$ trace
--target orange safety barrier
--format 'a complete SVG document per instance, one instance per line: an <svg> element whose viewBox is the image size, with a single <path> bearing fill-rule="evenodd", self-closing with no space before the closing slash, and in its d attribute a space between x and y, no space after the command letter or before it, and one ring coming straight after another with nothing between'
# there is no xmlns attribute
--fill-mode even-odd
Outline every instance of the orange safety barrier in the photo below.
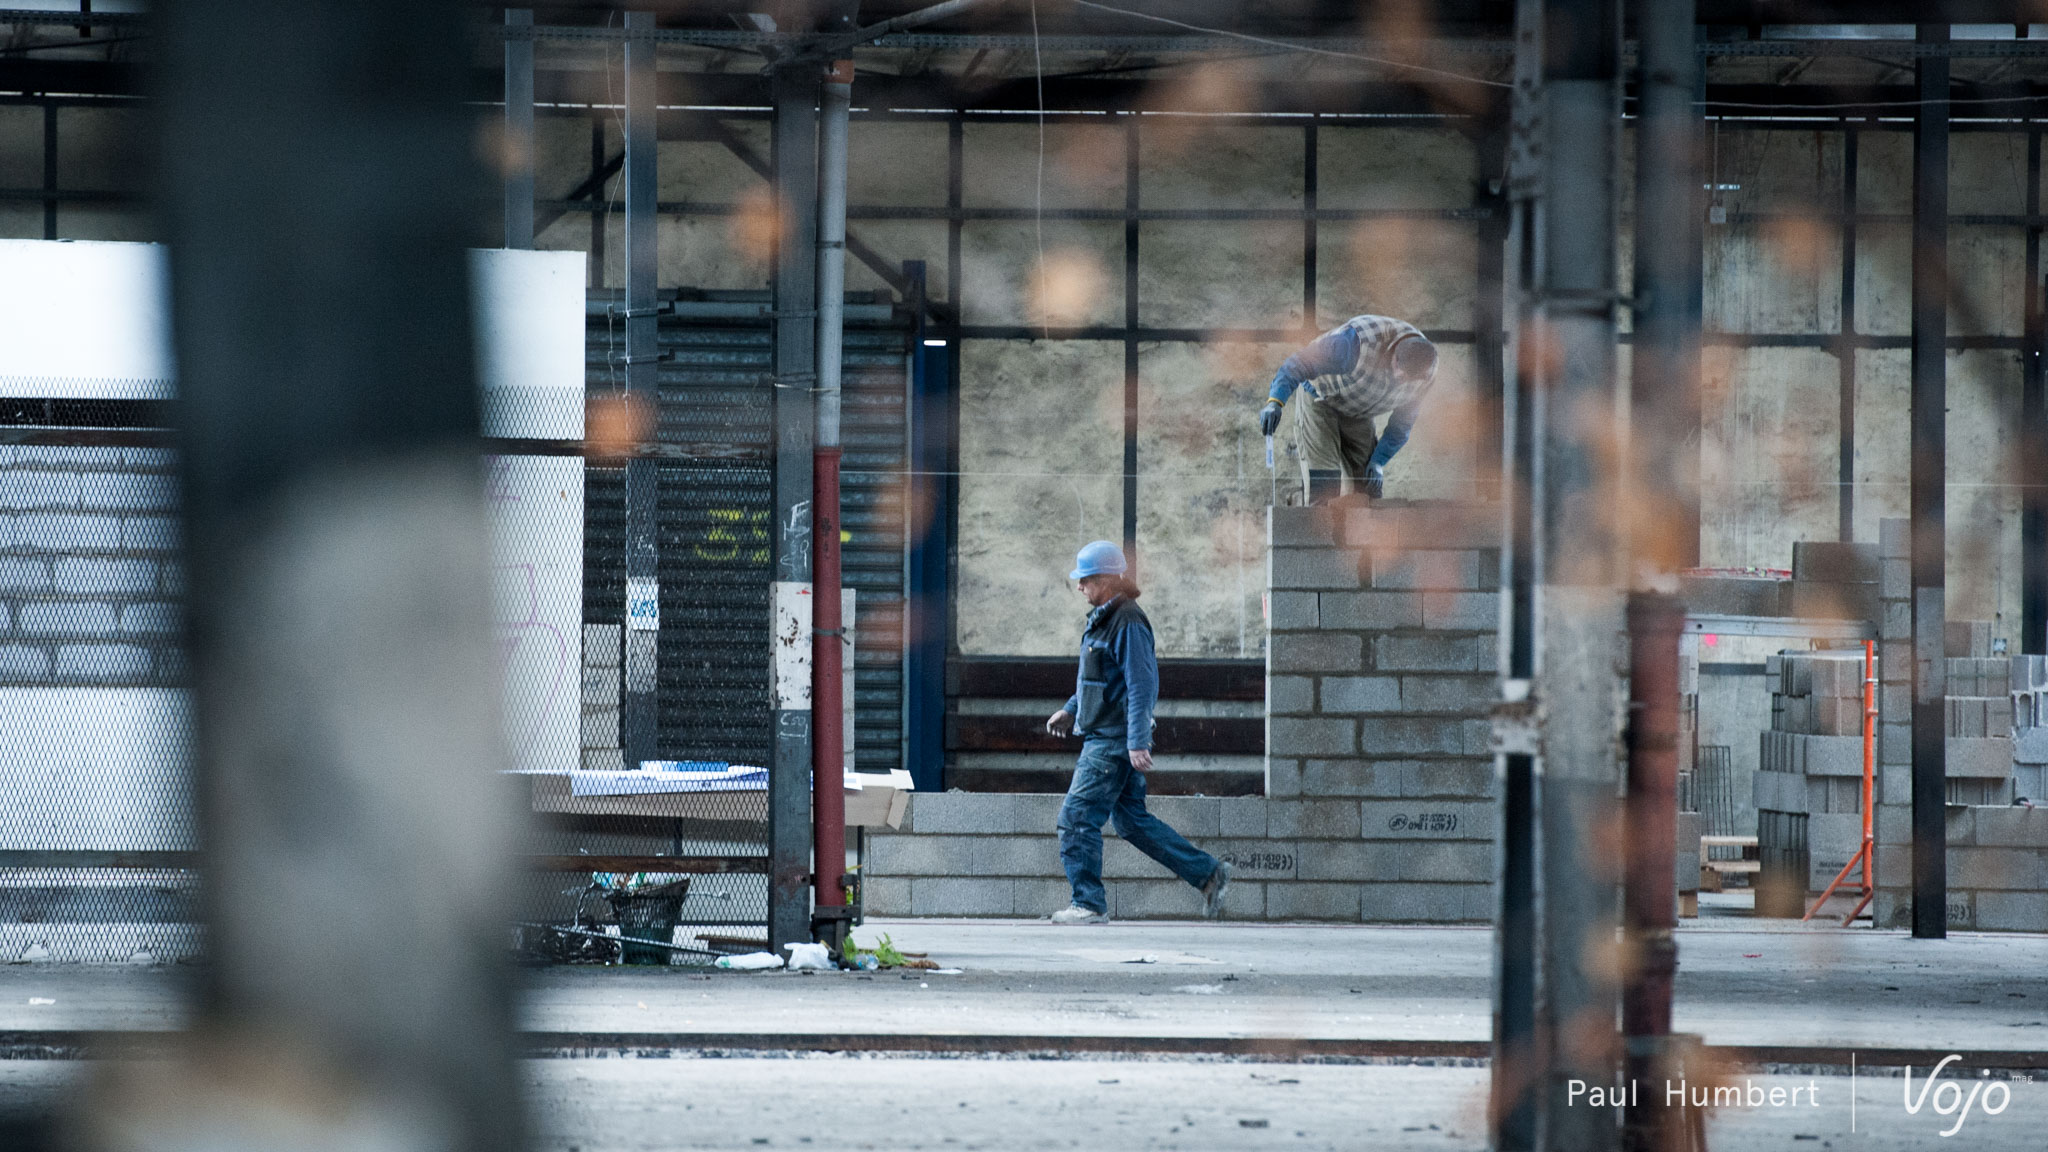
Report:
<svg viewBox="0 0 2048 1152"><path fill-rule="evenodd" d="M1802 922L1811 919L1843 883L1853 869L1860 867L1860 900L1841 922L1843 927L1849 926L1871 902L1874 892L1874 798L1875 734L1877 719L1875 660L1873 641L1864 640L1864 669L1862 835L1860 847L1802 918Z"/></svg>

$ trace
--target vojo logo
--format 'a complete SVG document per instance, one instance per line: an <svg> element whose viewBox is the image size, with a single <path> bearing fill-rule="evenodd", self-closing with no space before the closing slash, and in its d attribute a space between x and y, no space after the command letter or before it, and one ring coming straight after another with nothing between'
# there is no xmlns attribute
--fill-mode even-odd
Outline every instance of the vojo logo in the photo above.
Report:
<svg viewBox="0 0 2048 1152"><path fill-rule="evenodd" d="M1908 1114L1918 1114L1923 1107L1930 1106L1936 1115L1955 1117L1954 1123L1939 1134L1943 1137L1953 1136L1960 1130L1972 1111L1980 1106L1985 1115L1999 1115L2010 1105L2010 1089L2003 1081L1981 1080L1972 1082L1966 1097L1960 1081L1943 1078L1943 1072L1951 1064L1960 1061L1960 1055L1952 1054L1945 1057L1929 1071L1916 1096L1912 1066L1906 1066L1903 1090L1903 1103Z"/></svg>

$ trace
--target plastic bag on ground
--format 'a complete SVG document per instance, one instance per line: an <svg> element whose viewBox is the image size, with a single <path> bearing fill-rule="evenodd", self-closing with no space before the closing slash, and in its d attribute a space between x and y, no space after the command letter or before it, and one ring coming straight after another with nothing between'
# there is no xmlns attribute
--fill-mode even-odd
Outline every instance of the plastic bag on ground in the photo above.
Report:
<svg viewBox="0 0 2048 1152"><path fill-rule="evenodd" d="M791 970L803 970L808 969L831 970L835 967L826 946L821 943L790 943L783 946L791 953L786 966Z"/></svg>
<svg viewBox="0 0 2048 1152"><path fill-rule="evenodd" d="M781 968L784 962L782 958L766 951L755 952L721 957L715 962L715 967L722 969L737 970L756 970Z"/></svg>

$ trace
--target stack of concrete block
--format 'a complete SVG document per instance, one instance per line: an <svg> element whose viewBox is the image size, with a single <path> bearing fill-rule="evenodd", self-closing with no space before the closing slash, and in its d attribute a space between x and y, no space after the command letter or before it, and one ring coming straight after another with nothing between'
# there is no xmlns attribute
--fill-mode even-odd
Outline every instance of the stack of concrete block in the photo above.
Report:
<svg viewBox="0 0 2048 1152"><path fill-rule="evenodd" d="M0 685L176 686L185 676L180 640L182 588L174 456L161 448L0 446Z"/></svg>
<svg viewBox="0 0 2048 1152"><path fill-rule="evenodd" d="M1779 883L1801 898L1806 890L1826 887L1861 844L1864 700L1864 664L1861 650L1780 653L1766 659L1766 680L1772 690L1772 728L1760 735L1759 769L1753 778L1753 799L1759 814L1759 856L1769 862L1783 862L1796 874L1800 857L1805 859L1805 875L1759 877L1759 890Z"/></svg>
<svg viewBox="0 0 2048 1152"><path fill-rule="evenodd" d="M2011 738L2013 723L2013 701L2010 691L2012 660L2003 654L2003 644L1994 637L1994 623L1987 621L1946 621L1945 626L1945 786L1947 802L1952 805L2006 805L2013 799L2014 749Z"/></svg>
<svg viewBox="0 0 2048 1152"><path fill-rule="evenodd" d="M621 625L585 624L583 628L581 746L582 767L591 770L619 770L624 767L620 734L622 631Z"/></svg>
<svg viewBox="0 0 2048 1152"><path fill-rule="evenodd" d="M2019 655L2010 657L2008 664L2009 701L2011 713L2015 787L2016 795L2037 803L2048 804L2048 655Z"/></svg>
<svg viewBox="0 0 2048 1152"><path fill-rule="evenodd" d="M1877 545L1837 542L1795 542L1793 549L1793 576L1788 614L1803 618L1874 619L1878 613L1880 556Z"/></svg>
<svg viewBox="0 0 2048 1152"><path fill-rule="evenodd" d="M1383 502L1369 509L1275 508L1270 521L1267 788L1265 797L1157 797L1151 810L1236 869L1224 914L1230 919L1446 923L1488 921L1494 916L1492 764L1487 717L1495 698L1499 507ZM870 830L864 885L864 904L875 915L1042 917L1068 901L1055 838L1060 796L956 792L913 795L901 828ZM1184 918L1198 914L1201 896L1115 836L1107 829L1103 874L1113 917Z"/></svg>

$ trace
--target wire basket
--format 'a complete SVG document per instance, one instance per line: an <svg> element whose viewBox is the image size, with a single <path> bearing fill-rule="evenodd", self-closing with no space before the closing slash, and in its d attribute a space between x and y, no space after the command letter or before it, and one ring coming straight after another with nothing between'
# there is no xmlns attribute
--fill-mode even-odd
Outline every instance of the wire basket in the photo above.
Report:
<svg viewBox="0 0 2048 1152"><path fill-rule="evenodd" d="M666 965L670 963L671 948L633 944L634 939L666 945L672 943L674 931L680 920L682 907L690 886L689 877L641 889L613 891L605 897L617 917L622 947L621 963L629 965Z"/></svg>

